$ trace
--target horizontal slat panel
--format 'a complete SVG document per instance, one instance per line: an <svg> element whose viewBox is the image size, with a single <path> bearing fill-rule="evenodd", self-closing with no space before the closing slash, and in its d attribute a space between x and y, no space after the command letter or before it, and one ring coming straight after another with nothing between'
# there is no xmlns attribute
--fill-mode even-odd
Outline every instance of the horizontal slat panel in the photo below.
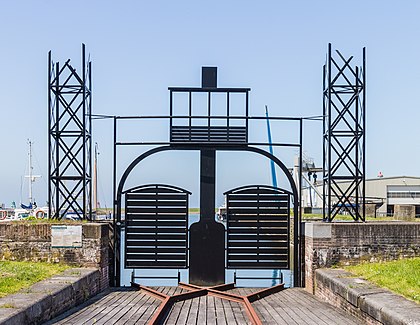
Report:
<svg viewBox="0 0 420 325"><path fill-rule="evenodd" d="M186 220L163 221L161 220L156 221L156 219L152 220L127 220L126 224L129 226L133 226L140 227L138 226L149 227L155 226L164 227L185 227L185 229L187 224Z"/></svg>
<svg viewBox="0 0 420 325"><path fill-rule="evenodd" d="M228 240L256 240L257 236L260 240L274 240L272 241L279 240L283 240L287 239L287 236L285 235L276 234L274 235L267 235L247 234L243 235L237 234L228 234Z"/></svg>
<svg viewBox="0 0 420 325"><path fill-rule="evenodd" d="M274 209L282 207L286 207L287 208L289 206L288 201L282 201L278 200L276 201L229 201L229 209L231 209L239 207L243 208L248 207L253 207L256 209L260 207L266 208L270 208Z"/></svg>
<svg viewBox="0 0 420 325"><path fill-rule="evenodd" d="M238 126L235 127L231 126L189 126L172 126L171 131L171 141L176 142L246 142L247 133L246 131L246 127Z"/></svg>
<svg viewBox="0 0 420 325"><path fill-rule="evenodd" d="M166 254L186 254L186 248L178 247L162 247L164 248L158 247L132 247L128 245L126 249L127 253L131 254L146 253L151 254L149 253Z"/></svg>
<svg viewBox="0 0 420 325"><path fill-rule="evenodd" d="M127 241L128 245L147 246L156 246L156 245L160 247L168 246L179 247L186 247L186 240L185 236L184 239L180 240L172 240L168 239L166 240L162 240L160 235L159 240L160 241L158 241L154 239L152 240L147 240L142 237L145 237L141 235L137 235L131 234L133 235L127 236Z"/></svg>
<svg viewBox="0 0 420 325"><path fill-rule="evenodd" d="M181 228L177 228L173 227L169 228L162 227L154 228L156 227L150 228L140 227L138 228L130 227L126 229L126 233L129 234L156 234L170 234L170 233L174 234L178 234L187 233L187 229L185 227Z"/></svg>
<svg viewBox="0 0 420 325"><path fill-rule="evenodd" d="M174 201L166 200L127 200L126 207L126 208L130 209L140 207L147 207L151 206L160 209L160 207L171 207L171 206L175 207L184 206L184 212L187 208L185 207L186 205L185 201L173 200Z"/></svg>
<svg viewBox="0 0 420 325"><path fill-rule="evenodd" d="M229 256L232 255L237 254L241 254L254 255L259 253L266 254L276 254L287 255L288 253L288 248L285 244L285 247L281 248L229 248L228 251Z"/></svg>
<svg viewBox="0 0 420 325"><path fill-rule="evenodd" d="M264 228L270 227L275 228L281 228L288 227L288 222L286 221L277 221L279 222L273 221L268 221L262 220L256 221L258 220L249 221L233 220L229 219L227 220L229 228L237 228L244 227L255 228L259 227Z"/></svg>
<svg viewBox="0 0 420 325"><path fill-rule="evenodd" d="M132 261L128 260L130 261L126 261L125 266L127 268L172 268L183 268L187 267L186 262L170 261L164 261L160 262L152 261Z"/></svg>
<svg viewBox="0 0 420 325"><path fill-rule="evenodd" d="M143 234L127 233L127 235L133 236L137 235L139 238L140 239L147 240L186 240L186 234L160 234L158 239L156 237L156 235L150 234Z"/></svg>
<svg viewBox="0 0 420 325"><path fill-rule="evenodd" d="M262 215L267 214L271 215L280 214L284 214L288 213L288 209L286 208L271 208L273 209L267 208L256 208L258 207L252 208L248 207L242 208L234 207L236 208L228 208L228 214L231 215L239 214L258 215Z"/></svg>
<svg viewBox="0 0 420 325"><path fill-rule="evenodd" d="M287 261L289 255L285 254L272 254L268 255L254 254L240 254L236 255L232 254L228 254L228 259L231 261L254 261L258 260L261 261L265 261L280 262Z"/></svg>
<svg viewBox="0 0 420 325"><path fill-rule="evenodd" d="M252 263L249 261L246 262L228 262L228 268L237 269L285 269L289 268L289 263L287 262L261 262L263 261Z"/></svg>
<svg viewBox="0 0 420 325"><path fill-rule="evenodd" d="M187 220L187 216L185 213L171 214L172 213L165 214L161 214L157 215L152 213L131 213L127 214L126 212L126 221L129 220L156 220L156 218L163 221L175 220L182 221Z"/></svg>
<svg viewBox="0 0 420 325"><path fill-rule="evenodd" d="M148 213L153 214L151 213L156 212L156 209L152 207L144 207L146 208L138 207L129 207L127 208L126 209L126 216L131 213ZM187 208L185 207L182 208L178 207L172 207L174 208L168 207L161 207L163 208L159 208L159 214L161 213L165 213L169 214L170 213L174 213L185 214Z"/></svg>
<svg viewBox="0 0 420 325"><path fill-rule="evenodd" d="M139 254L131 253L127 252L126 255L127 260L158 260L177 261L181 261L186 260L186 254Z"/></svg>
<svg viewBox="0 0 420 325"><path fill-rule="evenodd" d="M262 247L274 247L279 248L288 246L289 244L290 243L286 240L282 241L268 241L264 242L260 241L249 241L243 242L245 241L233 241L229 243L230 248L228 249L234 248L238 248L247 247L251 248Z"/></svg>
<svg viewBox="0 0 420 325"><path fill-rule="evenodd" d="M273 234L283 234L287 235L288 233L288 228L230 228L230 232L229 233L230 235L239 234L254 234L258 235Z"/></svg>
<svg viewBox="0 0 420 325"><path fill-rule="evenodd" d="M185 203L187 198L187 194L179 193L165 193L165 194L153 192L154 193L127 193L127 200L128 202L138 200L183 200Z"/></svg>
<svg viewBox="0 0 420 325"><path fill-rule="evenodd" d="M217 131L227 131L228 128L231 131L244 131L247 129L243 126L228 126L230 127L224 126L193 126L181 126L173 125L172 127L172 131L175 132L195 131L197 132L201 131L212 130L216 132Z"/></svg>
<svg viewBox="0 0 420 325"><path fill-rule="evenodd" d="M227 218L228 223L229 222L234 222L239 223L243 221L248 221L250 222L259 220L264 222L273 221L273 222L278 221L284 221L284 222L288 220L288 215L285 214L281 215L267 215L269 214L263 215L259 215L251 214L247 215L239 214L234 214L236 215L229 214Z"/></svg>

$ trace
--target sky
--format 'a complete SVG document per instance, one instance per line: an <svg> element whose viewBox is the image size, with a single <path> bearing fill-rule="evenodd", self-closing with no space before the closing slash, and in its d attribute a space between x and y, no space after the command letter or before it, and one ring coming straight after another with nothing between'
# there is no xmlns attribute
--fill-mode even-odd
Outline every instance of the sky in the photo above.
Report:
<svg viewBox="0 0 420 325"><path fill-rule="evenodd" d="M380 170L384 176L420 176L419 128L420 112L417 95L420 89L420 2L415 0L397 1L364 0L342 1L313 0L290 1L106 1L0 0L0 104L2 128L1 144L2 158L0 173L0 203L26 202L28 189L21 184L28 167L28 139L34 142L34 173L43 176L34 183L34 196L41 206L47 201L48 163L48 122L47 55L51 49L54 62L63 62L69 59L80 72L81 43L85 43L92 62L92 94L94 114L121 115L167 115L169 110L168 86L200 86L201 66L217 66L219 87L250 87L251 116L262 116L266 104L272 116L313 116L322 114L322 67L325 62L328 42L347 57L354 55L357 64L364 46L367 52L367 78L366 177L375 177ZM183 187L193 192L192 206L198 206L198 153L191 152L179 154L161 154L146 161L136 169L126 186L133 186L150 182L165 183ZM254 155L224 153L217 156L217 205L223 200L223 192L237 186L255 183L270 183L269 162ZM108 120L94 121L92 138L99 146L99 198L102 206L112 206L112 122ZM305 122L303 150L318 166L322 166L322 126L320 122ZM140 148L124 148L118 155L118 176L132 160L142 152ZM295 133L295 126L272 126L273 138L279 142ZM296 150L277 150L276 154L291 168ZM263 139L267 129L262 125L255 128L254 137ZM123 127L122 136L133 136L138 127ZM150 124L140 127L150 137L157 129Z"/></svg>

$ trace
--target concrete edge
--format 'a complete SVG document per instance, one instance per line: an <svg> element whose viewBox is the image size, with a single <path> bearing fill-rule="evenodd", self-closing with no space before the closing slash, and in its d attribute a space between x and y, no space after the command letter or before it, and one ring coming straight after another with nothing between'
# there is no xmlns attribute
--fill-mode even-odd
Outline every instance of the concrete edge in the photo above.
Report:
<svg viewBox="0 0 420 325"><path fill-rule="evenodd" d="M322 284L333 293L341 297L358 309L366 313L371 317L384 324L402 325L405 324L409 325L420 324L420 306L414 302L409 300L390 291L376 286L363 279L355 277L350 273L340 269L319 269L315 271L315 280L317 284Z"/></svg>
<svg viewBox="0 0 420 325"><path fill-rule="evenodd" d="M39 282L15 294L9 295L0 299L0 306L11 306L8 308L0 307L0 325L35 324L39 324L49 320L59 315L65 311L80 304L101 291L100 281L101 277L100 271L95 268L72 268L50 278Z"/></svg>

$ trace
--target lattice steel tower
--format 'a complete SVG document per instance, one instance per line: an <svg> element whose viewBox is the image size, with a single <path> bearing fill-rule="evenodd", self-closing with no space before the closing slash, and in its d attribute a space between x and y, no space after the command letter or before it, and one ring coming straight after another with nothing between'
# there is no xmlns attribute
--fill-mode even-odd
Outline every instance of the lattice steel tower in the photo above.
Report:
<svg viewBox="0 0 420 325"><path fill-rule="evenodd" d="M356 221L365 221L365 146L366 76L366 52L364 47L362 54L362 66L351 66L352 56L347 59L337 50L333 54L329 43L327 61L324 67L323 100L323 113L324 117L323 132L324 143L323 150L323 167L324 221L332 221L339 212L347 212Z"/></svg>
<svg viewBox="0 0 420 325"><path fill-rule="evenodd" d="M86 61L85 46L82 43L82 60L81 75L79 75L70 63L70 58L62 65L58 62L52 62L50 50L49 55L48 82L49 94L49 185L48 183L50 218L60 219L70 212L83 219L92 219L92 187L91 176L92 172L91 155L91 131L92 127L91 112L91 60Z"/></svg>

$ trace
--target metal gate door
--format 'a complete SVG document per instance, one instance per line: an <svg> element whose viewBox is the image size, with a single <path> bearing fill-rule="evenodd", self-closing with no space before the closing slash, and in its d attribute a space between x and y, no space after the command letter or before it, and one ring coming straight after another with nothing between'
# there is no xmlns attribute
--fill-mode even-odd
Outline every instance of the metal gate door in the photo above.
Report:
<svg viewBox="0 0 420 325"><path fill-rule="evenodd" d="M183 189L173 186L157 184L151 185L145 185L130 189L125 192L125 218L126 224L125 247L125 252L124 259L126 268L188 268L188 197L191 193Z"/></svg>
<svg viewBox="0 0 420 325"><path fill-rule="evenodd" d="M246 186L231 190L225 193L226 197L227 219L227 268L236 269L290 269L290 192L277 188L266 186Z"/></svg>

